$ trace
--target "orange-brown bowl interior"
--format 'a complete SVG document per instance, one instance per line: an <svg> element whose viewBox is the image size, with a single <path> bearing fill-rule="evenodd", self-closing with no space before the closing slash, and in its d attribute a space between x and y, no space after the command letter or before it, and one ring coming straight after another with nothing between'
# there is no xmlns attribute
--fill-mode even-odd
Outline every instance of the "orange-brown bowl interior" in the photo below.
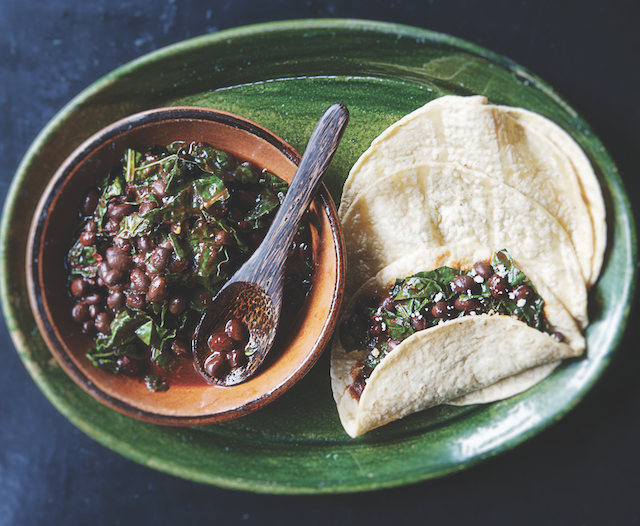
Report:
<svg viewBox="0 0 640 526"><path fill-rule="evenodd" d="M302 311L289 329L280 331L275 346L258 372L244 383L229 388L207 384L195 370L191 359L179 359L180 366L172 376L169 391L152 393L141 380L107 372L93 366L85 356L93 341L83 334L70 315L73 301L68 291L68 278L65 262L79 218L79 203L89 189L120 161L127 148L141 149L154 145L166 145L176 140L199 141L233 154L242 160L248 160L290 182L295 174L300 156L286 142L255 123L229 113L206 109L177 107L153 110L132 116L101 131L75 150L57 171L42 197L31 227L27 265L31 306L41 333L54 356L71 377L86 391L103 403L125 414L150 422L169 425L203 425L236 418L256 410L274 399L304 376L326 347L335 327L342 297L345 259L342 249L342 236L334 203L323 185L311 208L321 226L313 239L314 262L317 266L312 288Z"/></svg>

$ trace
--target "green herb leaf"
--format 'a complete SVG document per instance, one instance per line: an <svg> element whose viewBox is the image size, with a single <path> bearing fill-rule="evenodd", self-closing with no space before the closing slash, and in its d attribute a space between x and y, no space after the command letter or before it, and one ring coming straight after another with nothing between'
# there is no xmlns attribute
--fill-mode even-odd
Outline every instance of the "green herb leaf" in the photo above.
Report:
<svg viewBox="0 0 640 526"><path fill-rule="evenodd" d="M169 386L166 381L166 380L154 374L146 375L144 379L146 387L152 392L160 392L169 390Z"/></svg>
<svg viewBox="0 0 640 526"><path fill-rule="evenodd" d="M137 214L132 214L124 217L120 222L120 227L117 234L118 237L128 239L134 238L138 236L149 235L152 231L152 224L145 216Z"/></svg>
<svg viewBox="0 0 640 526"><path fill-rule="evenodd" d="M215 176L208 176L210 177L203 178L193 181L194 195L197 199L199 204L199 209L207 209L216 202L228 200L230 196L229 192L221 179Z"/></svg>
<svg viewBox="0 0 640 526"><path fill-rule="evenodd" d="M523 283L526 278L524 274L516 265L512 258L506 250L501 250L494 253L492 259L492 265L496 272L500 274L505 274L505 277L511 286L516 286Z"/></svg>

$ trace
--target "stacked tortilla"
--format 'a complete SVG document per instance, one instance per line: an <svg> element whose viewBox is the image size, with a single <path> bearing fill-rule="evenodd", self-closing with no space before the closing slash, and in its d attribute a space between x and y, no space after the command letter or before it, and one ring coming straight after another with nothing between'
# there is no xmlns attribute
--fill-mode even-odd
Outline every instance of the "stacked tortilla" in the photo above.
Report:
<svg viewBox="0 0 640 526"><path fill-rule="evenodd" d="M547 335L504 316L479 316L457 319L414 334L389 353L374 370L358 402L349 392L350 371L366 350L345 353L337 335L332 348L332 386L343 426L353 437L405 415L441 403L480 403L504 398L527 389L548 375L561 359L579 355L585 350L581 332L587 325L587 291L599 275L606 243L605 209L600 186L585 153L567 133L550 120L523 109L489 105L484 97L442 97L406 116L381 134L354 165L345 184L339 214L343 225L348 262L346 317L355 299L368 291L384 289L396 279L444 265L463 270L505 248L536 287L546 304L545 313L551 325L561 327L567 340L560 344Z"/></svg>

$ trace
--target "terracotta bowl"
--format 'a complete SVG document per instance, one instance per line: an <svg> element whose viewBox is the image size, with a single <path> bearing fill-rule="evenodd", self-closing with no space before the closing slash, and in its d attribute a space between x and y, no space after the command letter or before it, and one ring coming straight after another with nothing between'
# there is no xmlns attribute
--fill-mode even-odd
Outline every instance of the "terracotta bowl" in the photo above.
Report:
<svg viewBox="0 0 640 526"><path fill-rule="evenodd" d="M165 145L177 140L204 142L249 161L290 182L295 174L301 156L283 140L258 124L233 114L204 108L175 107L152 110L131 116L104 129L79 146L57 171L41 199L32 222L27 257L27 273L31 306L41 333L53 355L73 380L88 393L104 404L122 413L147 422L178 426L206 425L240 417L261 408L286 391L306 374L326 347L335 328L342 298L345 270L342 234L334 203L323 184L312 206L320 226L313 239L314 260L317 266L311 291L302 310L292 325L280 331L274 347L256 375L240 385L224 387L207 384L195 370L191 359L179 359L180 367L171 378L169 390L155 393L148 390L143 381L120 374L112 374L92 365L84 355L93 343L90 337L83 335L71 317L72 299L70 295L65 261L74 231L79 222L79 203L89 189L119 162L127 148L144 148L154 145Z"/></svg>

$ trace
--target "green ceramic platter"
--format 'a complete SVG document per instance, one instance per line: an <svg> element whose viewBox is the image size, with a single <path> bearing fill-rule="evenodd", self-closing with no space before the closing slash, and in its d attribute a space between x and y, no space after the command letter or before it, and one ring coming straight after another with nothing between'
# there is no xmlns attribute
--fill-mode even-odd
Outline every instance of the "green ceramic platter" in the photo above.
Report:
<svg viewBox="0 0 640 526"><path fill-rule="evenodd" d="M406 26L351 20L313 20L264 24L225 31L189 40L143 57L114 71L78 95L49 123L29 149L15 177L4 210L2 226L2 305L13 341L31 376L49 399L70 421L102 444L141 463L184 478L230 488L269 493L324 493L361 491L407 484L457 471L517 445L552 423L577 404L606 368L626 323L635 281L635 234L630 206L613 161L587 124L550 86L520 66L481 47L444 35ZM439 407L412 416L352 440L342 431L330 390L328 352L299 384L262 410L238 420L202 428L168 428L147 424L124 416L99 404L71 381L53 359L38 332L27 299L24 265L28 227L39 197L56 168L76 146L100 128L134 112L162 106L195 105L221 109L243 115L274 131L302 153L321 111L336 101L348 105L351 121L325 181L337 203L345 176L358 157L386 127L430 100L449 93L486 95L492 103L526 107L551 118L571 133L588 154L602 182L607 205L609 241L603 273L596 287L591 291L587 358L564 363L550 378L524 394L502 402L467 408Z"/></svg>

